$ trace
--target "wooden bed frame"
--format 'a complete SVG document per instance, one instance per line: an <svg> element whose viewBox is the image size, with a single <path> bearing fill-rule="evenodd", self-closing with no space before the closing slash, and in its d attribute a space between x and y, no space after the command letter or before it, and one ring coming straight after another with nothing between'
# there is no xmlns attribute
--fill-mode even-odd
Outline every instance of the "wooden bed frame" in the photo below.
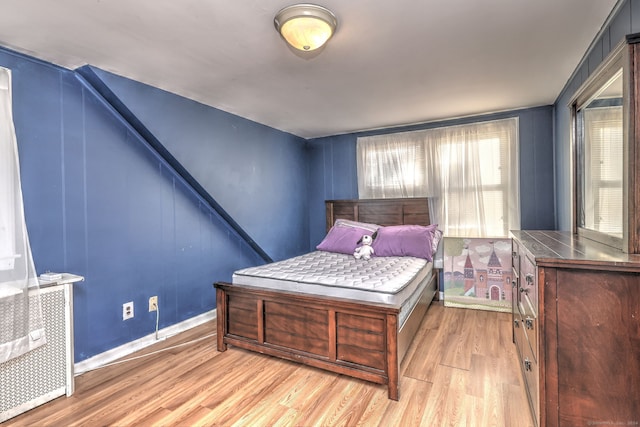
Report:
<svg viewBox="0 0 640 427"><path fill-rule="evenodd" d="M267 289L221 282L215 283L217 302L217 351L225 351L228 344L249 350L298 362L337 373L388 386L388 398L399 400L399 367L437 290L439 272L435 271L412 312L400 329L398 319L400 307L388 305ZM326 201L327 230L340 218L386 225L410 224L429 225L428 198L413 199L337 200Z"/></svg>

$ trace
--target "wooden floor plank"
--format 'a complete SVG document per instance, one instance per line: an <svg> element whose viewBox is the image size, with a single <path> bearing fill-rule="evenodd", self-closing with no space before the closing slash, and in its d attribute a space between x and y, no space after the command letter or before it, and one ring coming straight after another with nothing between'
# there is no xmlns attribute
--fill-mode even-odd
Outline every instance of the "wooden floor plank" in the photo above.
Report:
<svg viewBox="0 0 640 427"><path fill-rule="evenodd" d="M404 376L425 381L433 382L436 371L444 356L446 336L440 329L435 330L429 330L417 344L418 347L411 360L408 361L406 370L404 372Z"/></svg>
<svg viewBox="0 0 640 427"><path fill-rule="evenodd" d="M379 423L380 426L391 426L395 425L402 426L412 426L419 425L424 414L429 400L429 395L432 387L431 383L411 378L405 378L401 385L402 387L402 398L397 402L389 401L386 410Z"/></svg>
<svg viewBox="0 0 640 427"><path fill-rule="evenodd" d="M387 391L385 387L379 386L374 389L375 391L372 395L368 403L366 408L356 426L376 426L381 425L380 421L384 416L389 406L396 402L388 399ZM401 384L400 386L404 394L404 383L407 378L400 378ZM400 400L404 402L404 399Z"/></svg>
<svg viewBox="0 0 640 427"><path fill-rule="evenodd" d="M323 375L319 377L315 368L302 365L291 375L291 381L281 384L281 390L274 390L274 393L279 393L280 398L279 403L300 412L307 411L310 404L318 401L323 391L327 389L330 385L340 375L327 372Z"/></svg>
<svg viewBox="0 0 640 427"><path fill-rule="evenodd" d="M215 350L215 325L212 321L139 352L148 356L82 374L76 380L76 393L70 398L62 397L7 421L6 426L138 426L222 425L227 426L319 426L330 425L386 427L391 425L454 426L460 425L530 427L531 420L511 334L511 317L505 313L481 312L447 307L435 302L430 308L401 366L400 375L400 401L388 400L386 387L232 347L222 354ZM189 342L205 335L208 339Z"/></svg>

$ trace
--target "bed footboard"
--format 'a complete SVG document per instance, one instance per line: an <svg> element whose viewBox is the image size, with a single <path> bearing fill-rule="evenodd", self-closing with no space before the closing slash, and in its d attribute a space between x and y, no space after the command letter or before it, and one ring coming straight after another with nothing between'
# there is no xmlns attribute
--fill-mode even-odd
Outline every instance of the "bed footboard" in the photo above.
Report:
<svg viewBox="0 0 640 427"><path fill-rule="evenodd" d="M372 382L387 385L389 398L395 400L399 399L398 318L398 308L355 302L241 286L221 282L214 284L217 294L217 343L219 351L225 351L228 344L253 351L286 359Z"/></svg>

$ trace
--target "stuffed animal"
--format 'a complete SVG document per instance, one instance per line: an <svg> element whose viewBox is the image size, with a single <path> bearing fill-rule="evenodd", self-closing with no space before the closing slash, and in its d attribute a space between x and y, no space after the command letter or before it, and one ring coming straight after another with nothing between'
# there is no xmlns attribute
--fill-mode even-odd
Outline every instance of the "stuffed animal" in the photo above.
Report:
<svg viewBox="0 0 640 427"><path fill-rule="evenodd" d="M365 235L356 243L362 246L357 247L354 253L354 257L357 259L369 260L374 253L374 249L371 245L377 234L377 231L372 235Z"/></svg>

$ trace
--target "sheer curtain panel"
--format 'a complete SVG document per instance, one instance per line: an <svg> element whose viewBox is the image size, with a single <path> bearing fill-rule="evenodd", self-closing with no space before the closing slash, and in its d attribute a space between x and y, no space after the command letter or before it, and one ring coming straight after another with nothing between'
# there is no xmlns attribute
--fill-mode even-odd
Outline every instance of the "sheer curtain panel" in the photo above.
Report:
<svg viewBox="0 0 640 427"><path fill-rule="evenodd" d="M623 212L624 208L623 197L623 160L621 154L624 150L623 145L623 106L612 106L611 107L589 108L585 110L585 122L589 124L585 129L584 166L586 179L583 185L584 210L581 212L582 222L581 226L622 238L623 234Z"/></svg>
<svg viewBox="0 0 640 427"><path fill-rule="evenodd" d="M429 197L434 220L448 237L507 237L510 229L519 229L520 221L519 207L518 148L518 118L507 119L400 133L358 138L357 144L359 197L364 198Z"/></svg>
<svg viewBox="0 0 640 427"><path fill-rule="evenodd" d="M16 136L12 116L11 75L8 69L0 67L0 364L46 343L39 292L39 285L31 253L24 217Z"/></svg>

